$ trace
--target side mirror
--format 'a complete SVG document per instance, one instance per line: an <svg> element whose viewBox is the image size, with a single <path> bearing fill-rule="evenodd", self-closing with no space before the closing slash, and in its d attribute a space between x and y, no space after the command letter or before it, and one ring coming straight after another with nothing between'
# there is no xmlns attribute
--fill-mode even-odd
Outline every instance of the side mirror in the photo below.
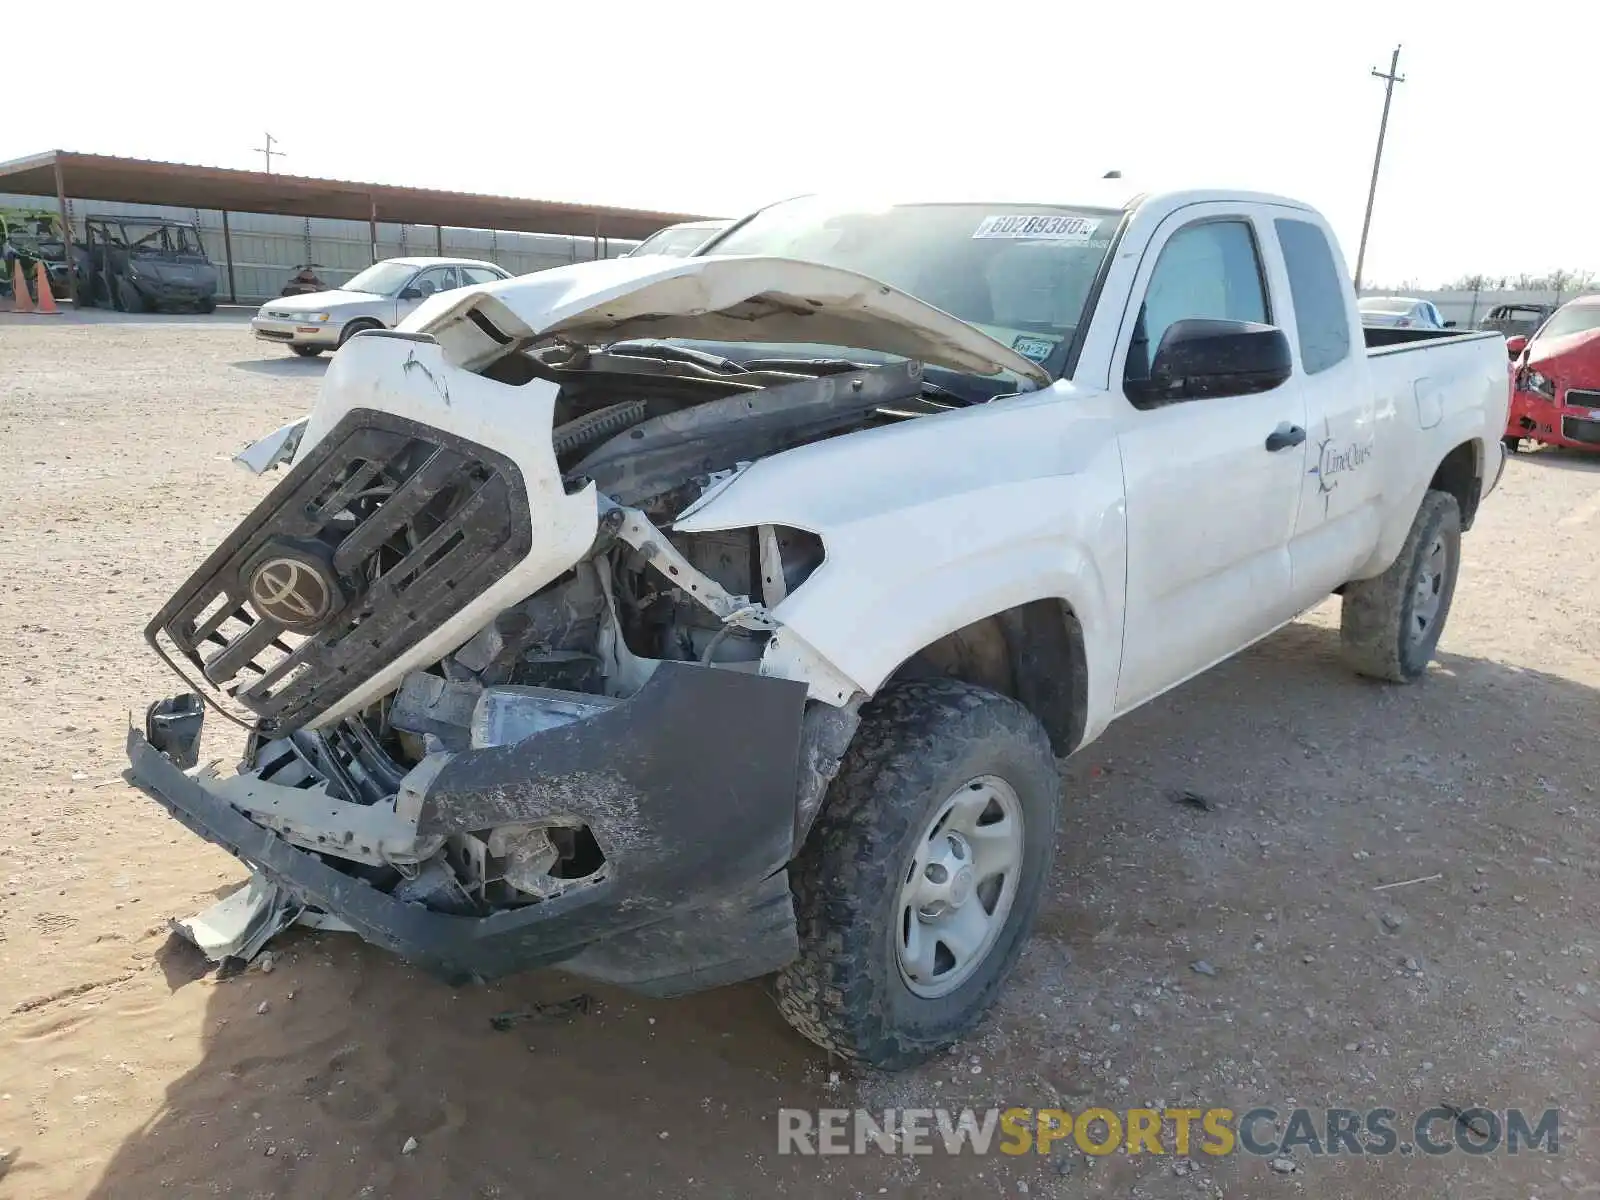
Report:
<svg viewBox="0 0 1600 1200"><path fill-rule="evenodd" d="M1249 395L1269 391L1288 381L1293 371L1291 351L1286 335L1275 326L1241 321L1193 318L1174 322L1163 335L1152 362L1149 382L1140 386L1141 399L1154 402L1193 398Z"/></svg>
<svg viewBox="0 0 1600 1200"><path fill-rule="evenodd" d="M1451 320L1446 320L1443 324L1443 328L1450 329L1457 328L1458 322Z"/></svg>
<svg viewBox="0 0 1600 1200"><path fill-rule="evenodd" d="M401 300L418 300L424 298L424 293L416 287L408 286L401 291L398 298Z"/></svg>
<svg viewBox="0 0 1600 1200"><path fill-rule="evenodd" d="M1529 340L1527 336L1518 334L1507 338L1506 343L1509 357L1513 359L1519 356L1526 347Z"/></svg>

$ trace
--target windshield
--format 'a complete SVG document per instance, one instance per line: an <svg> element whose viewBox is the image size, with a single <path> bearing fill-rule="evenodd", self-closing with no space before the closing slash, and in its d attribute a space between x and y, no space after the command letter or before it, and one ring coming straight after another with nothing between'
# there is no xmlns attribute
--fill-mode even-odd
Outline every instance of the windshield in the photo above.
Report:
<svg viewBox="0 0 1600 1200"><path fill-rule="evenodd" d="M687 256L717 233L723 226L710 227L701 226L697 227L670 227L650 236L629 252L629 257L652 255L661 255L678 257Z"/></svg>
<svg viewBox="0 0 1600 1200"><path fill-rule="evenodd" d="M1070 339L1084 317L1093 282L1109 248L1120 214L1113 210L1031 205L910 205L875 208L854 207L819 198L804 198L769 207L716 242L709 253L785 256L855 271L896 287L975 326L1023 356L1042 364Z"/></svg>
<svg viewBox="0 0 1600 1200"><path fill-rule="evenodd" d="M385 261L374 264L340 286L343 290L362 292L379 295L389 295L400 289L417 271L417 266L391 261Z"/></svg>
<svg viewBox="0 0 1600 1200"><path fill-rule="evenodd" d="M150 226L141 224L125 224L118 227L118 232L123 242L135 256L198 255L202 253L196 232L192 227L179 225Z"/></svg>
<svg viewBox="0 0 1600 1200"><path fill-rule="evenodd" d="M1359 311L1385 314L1400 315L1410 313L1415 306L1416 302L1411 300L1391 298L1369 298L1359 301Z"/></svg>
<svg viewBox="0 0 1600 1200"><path fill-rule="evenodd" d="M1540 339L1568 336L1600 329L1600 303L1570 304L1556 312L1537 334Z"/></svg>

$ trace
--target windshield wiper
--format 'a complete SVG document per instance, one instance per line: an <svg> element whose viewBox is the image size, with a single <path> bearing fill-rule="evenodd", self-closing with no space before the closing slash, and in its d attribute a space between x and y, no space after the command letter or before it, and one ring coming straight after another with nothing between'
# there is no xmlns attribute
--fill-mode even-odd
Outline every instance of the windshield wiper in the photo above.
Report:
<svg viewBox="0 0 1600 1200"><path fill-rule="evenodd" d="M747 367L725 357L664 342L645 339L636 339L613 343L607 349L612 353L627 356L652 358L691 363L724 373L742 374L747 372Z"/></svg>

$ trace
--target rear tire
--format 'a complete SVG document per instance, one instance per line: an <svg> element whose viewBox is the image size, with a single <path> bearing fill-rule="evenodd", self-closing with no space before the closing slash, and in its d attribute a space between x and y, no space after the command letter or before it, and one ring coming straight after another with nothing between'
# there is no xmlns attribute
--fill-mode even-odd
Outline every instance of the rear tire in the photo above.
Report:
<svg viewBox="0 0 1600 1200"><path fill-rule="evenodd" d="M1519 453L1521 448L1522 438L1518 436L1507 435L1502 438L1502 442L1507 452L1512 454Z"/></svg>
<svg viewBox="0 0 1600 1200"><path fill-rule="evenodd" d="M363 318L352 321L342 329L338 343L338 347L342 347L349 339L357 334L366 330L383 328L382 323L376 320Z"/></svg>
<svg viewBox="0 0 1600 1200"><path fill-rule="evenodd" d="M805 847L790 868L801 942L799 957L776 978L777 1003L785 1019L812 1042L847 1059L890 1070L910 1066L955 1043L980 1023L1015 964L1032 926L1052 858L1062 784L1045 729L1022 705L996 693L952 679L893 683L871 701ZM966 942L973 953L961 957L942 939L973 926L957 915L976 921L982 932ZM946 899L924 902L923 879L945 888ZM942 854L955 874L932 861Z"/></svg>
<svg viewBox="0 0 1600 1200"><path fill-rule="evenodd" d="M296 345L292 344L290 348L295 354L302 357L311 358L319 356L322 352L322 347L306 345Z"/></svg>
<svg viewBox="0 0 1600 1200"><path fill-rule="evenodd" d="M1426 493L1405 542L1393 564L1380 577L1348 583L1342 600L1341 636L1344 658L1361 675L1397 683L1410 683L1421 677L1434 653L1451 606L1460 563L1460 509L1454 496L1432 489Z"/></svg>
<svg viewBox="0 0 1600 1200"><path fill-rule="evenodd" d="M197 311L201 314L210 314L214 312L216 308L216 302L214 297L205 297L197 302L196 307Z"/></svg>

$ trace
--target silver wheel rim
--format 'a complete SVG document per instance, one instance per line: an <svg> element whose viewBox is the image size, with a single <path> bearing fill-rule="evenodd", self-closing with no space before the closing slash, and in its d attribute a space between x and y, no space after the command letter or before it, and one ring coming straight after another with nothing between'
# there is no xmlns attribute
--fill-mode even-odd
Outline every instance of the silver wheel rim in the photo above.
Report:
<svg viewBox="0 0 1600 1200"><path fill-rule="evenodd" d="M913 994L930 999L945 996L965 983L994 949L1012 908L1022 870L1024 827L1021 802L1013 788L997 776L981 776L963 785L937 809L918 838L897 899L895 937L897 963L904 983Z"/></svg>
<svg viewBox="0 0 1600 1200"><path fill-rule="evenodd" d="M1444 538L1437 536L1424 555L1419 568L1414 589L1409 634L1413 646L1423 643L1436 628L1442 607L1449 566L1449 550Z"/></svg>

